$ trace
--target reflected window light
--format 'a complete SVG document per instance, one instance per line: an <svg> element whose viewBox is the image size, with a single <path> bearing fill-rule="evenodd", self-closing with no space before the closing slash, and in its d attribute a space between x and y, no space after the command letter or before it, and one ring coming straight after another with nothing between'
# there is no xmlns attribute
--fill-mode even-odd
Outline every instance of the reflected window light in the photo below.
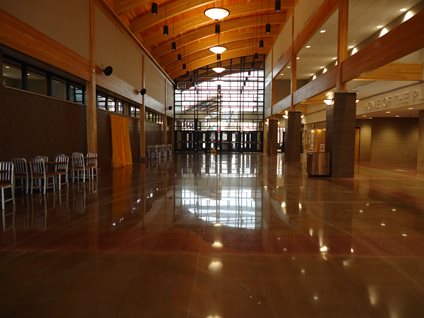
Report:
<svg viewBox="0 0 424 318"><path fill-rule="evenodd" d="M112 225L113 226L115 227L116 225L115 221Z"/></svg>
<svg viewBox="0 0 424 318"><path fill-rule="evenodd" d="M302 204L299 202L298 204L299 210L302 210Z"/></svg>
<svg viewBox="0 0 424 318"><path fill-rule="evenodd" d="M357 53L358 51L358 50L355 46L352 50L351 55L353 55Z"/></svg>
<svg viewBox="0 0 424 318"><path fill-rule="evenodd" d="M392 212L396 212L398 210L396 208L392 208Z"/></svg>
<svg viewBox="0 0 424 318"><path fill-rule="evenodd" d="M208 269L213 272L217 272L221 271L223 267L223 263L221 261L217 260L213 260L208 266Z"/></svg>
<svg viewBox="0 0 424 318"><path fill-rule="evenodd" d="M351 248L350 251L352 254L355 252L353 248Z"/></svg>
<svg viewBox="0 0 424 318"><path fill-rule="evenodd" d="M216 223L212 226L217 227L221 227L222 226L221 223Z"/></svg>
<svg viewBox="0 0 424 318"><path fill-rule="evenodd" d="M216 241L210 245L214 248L219 249L223 247L223 245L220 241Z"/></svg>
<svg viewBox="0 0 424 318"><path fill-rule="evenodd" d="M217 315L209 315L205 318L221 318L221 316Z"/></svg>
<svg viewBox="0 0 424 318"><path fill-rule="evenodd" d="M306 274L305 268L304 270L302 267L301 272L301 274L304 274L302 275Z"/></svg>
<svg viewBox="0 0 424 318"><path fill-rule="evenodd" d="M311 227L309 230L309 234L312 238L313 237L314 231Z"/></svg>
<svg viewBox="0 0 424 318"><path fill-rule="evenodd" d="M387 226L386 225L386 224L382 222L382 223L379 224L383 227Z"/></svg>
<svg viewBox="0 0 424 318"><path fill-rule="evenodd" d="M376 306L378 302L378 292L376 287L371 285L372 286L368 286L368 294L370 303L372 306Z"/></svg>
<svg viewBox="0 0 424 318"><path fill-rule="evenodd" d="M359 211L359 213L363 213L364 212L361 208Z"/></svg>
<svg viewBox="0 0 424 318"><path fill-rule="evenodd" d="M328 252L328 247L324 245L320 247L320 251L321 253L325 253Z"/></svg>
<svg viewBox="0 0 424 318"><path fill-rule="evenodd" d="M318 295L314 295L313 298L314 301L319 301L319 296Z"/></svg>
<svg viewBox="0 0 424 318"><path fill-rule="evenodd" d="M405 15L403 19L403 23L404 22L408 20L414 16L416 14L412 11L408 11Z"/></svg>
<svg viewBox="0 0 424 318"><path fill-rule="evenodd" d="M405 233L402 233L403 238L404 237L405 237L409 236Z"/></svg>
<svg viewBox="0 0 424 318"><path fill-rule="evenodd" d="M286 203L284 200L281 204L282 209L283 208L286 208Z"/></svg>
<svg viewBox="0 0 424 318"><path fill-rule="evenodd" d="M381 37L388 33L390 31L388 29L384 27L385 28L382 28L380 32L379 37Z"/></svg>

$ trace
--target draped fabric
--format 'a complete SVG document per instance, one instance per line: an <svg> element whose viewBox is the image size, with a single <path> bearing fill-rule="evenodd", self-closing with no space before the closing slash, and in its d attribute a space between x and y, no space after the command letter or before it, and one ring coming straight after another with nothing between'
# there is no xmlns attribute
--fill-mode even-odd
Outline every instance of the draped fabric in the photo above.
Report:
<svg viewBox="0 0 424 318"><path fill-rule="evenodd" d="M131 151L129 131L128 118L121 116L110 114L111 126L112 148L112 165L114 168L132 165L132 156Z"/></svg>

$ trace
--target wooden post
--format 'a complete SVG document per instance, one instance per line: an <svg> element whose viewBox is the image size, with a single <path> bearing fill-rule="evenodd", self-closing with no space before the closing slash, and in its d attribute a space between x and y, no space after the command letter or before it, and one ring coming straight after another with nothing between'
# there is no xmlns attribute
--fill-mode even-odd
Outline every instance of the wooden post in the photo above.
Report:
<svg viewBox="0 0 424 318"><path fill-rule="evenodd" d="M339 0L338 22L338 26L337 61L338 63L337 74L336 91L341 92L346 90L346 84L342 80L342 62L347 59L348 49L348 28L349 6L349 0Z"/></svg>
<svg viewBox="0 0 424 318"><path fill-rule="evenodd" d="M90 0L89 4L90 16L90 47L89 80L86 85L87 93L86 121L87 148L87 152L97 153L97 121L96 98L96 79L95 48L95 20L94 5L93 0Z"/></svg>
<svg viewBox="0 0 424 318"><path fill-rule="evenodd" d="M294 94L297 89L297 63L295 47L294 40L294 26L295 26L294 22L295 16L293 10L292 21L292 35L291 56L291 102L290 106L292 111L295 111L294 98Z"/></svg>
<svg viewBox="0 0 424 318"><path fill-rule="evenodd" d="M141 161L145 160L146 156L146 148L145 127L145 95L142 95L142 103L140 107L140 155L140 159ZM143 53L142 58L142 68L141 72L142 76L142 88L146 87L145 86L145 56Z"/></svg>

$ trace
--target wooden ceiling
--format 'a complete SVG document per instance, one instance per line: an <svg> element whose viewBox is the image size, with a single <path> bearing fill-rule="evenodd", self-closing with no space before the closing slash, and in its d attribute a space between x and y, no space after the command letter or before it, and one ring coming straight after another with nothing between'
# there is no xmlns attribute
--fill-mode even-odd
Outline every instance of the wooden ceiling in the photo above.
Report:
<svg viewBox="0 0 424 318"><path fill-rule="evenodd" d="M220 1L202 0L109 0L105 1L163 68L171 78L175 79L185 74L186 70L181 67L185 62L189 71L217 62L216 56L208 48L218 44L218 36L215 32L215 26L218 22L211 20L203 14L206 9L214 7L223 7L230 11L230 15L219 22L221 30L219 37L219 45L225 45L228 49L222 56L222 61L233 58L252 55L256 53L267 54L270 50L276 38L294 7L295 0L281 0L281 11L275 12L273 0L224 0ZM158 4L158 15L151 15L151 6L154 1ZM166 23L169 28L169 36L163 35L163 27ZM267 23L271 23L271 33L267 34L264 29ZM172 52L171 45L174 40L177 45L177 50ZM264 48L259 48L260 39L264 40ZM177 55L182 54L182 61L178 61Z"/></svg>

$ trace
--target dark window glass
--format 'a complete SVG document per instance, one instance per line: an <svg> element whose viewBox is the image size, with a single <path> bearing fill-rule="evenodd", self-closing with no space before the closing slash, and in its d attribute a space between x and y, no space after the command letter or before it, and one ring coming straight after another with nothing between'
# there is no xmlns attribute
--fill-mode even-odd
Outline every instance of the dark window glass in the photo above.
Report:
<svg viewBox="0 0 424 318"><path fill-rule="evenodd" d="M122 114L124 114L124 103L122 101L118 100L116 102L116 112Z"/></svg>
<svg viewBox="0 0 424 318"><path fill-rule="evenodd" d="M65 100L66 100L66 81L63 79L56 77L52 76L51 81L51 96Z"/></svg>
<svg viewBox="0 0 424 318"><path fill-rule="evenodd" d="M27 69L27 88L29 91L41 94L47 95L47 78L46 73L29 67Z"/></svg>
<svg viewBox="0 0 424 318"><path fill-rule="evenodd" d="M69 100L72 102L78 103L84 105L85 101L85 90L82 86L72 83L69 86Z"/></svg>
<svg viewBox="0 0 424 318"><path fill-rule="evenodd" d="M5 61L4 60L2 70L3 68L3 86L7 86L17 88L22 88L22 69L20 64L13 62Z"/></svg>
<svg viewBox="0 0 424 318"><path fill-rule="evenodd" d="M97 107L100 109L106 110L107 109L106 106L106 97L102 95L98 94L97 97Z"/></svg>
<svg viewBox="0 0 424 318"><path fill-rule="evenodd" d="M115 99L112 97L108 97L107 102L107 109L110 111L114 112L116 111L115 106Z"/></svg>

